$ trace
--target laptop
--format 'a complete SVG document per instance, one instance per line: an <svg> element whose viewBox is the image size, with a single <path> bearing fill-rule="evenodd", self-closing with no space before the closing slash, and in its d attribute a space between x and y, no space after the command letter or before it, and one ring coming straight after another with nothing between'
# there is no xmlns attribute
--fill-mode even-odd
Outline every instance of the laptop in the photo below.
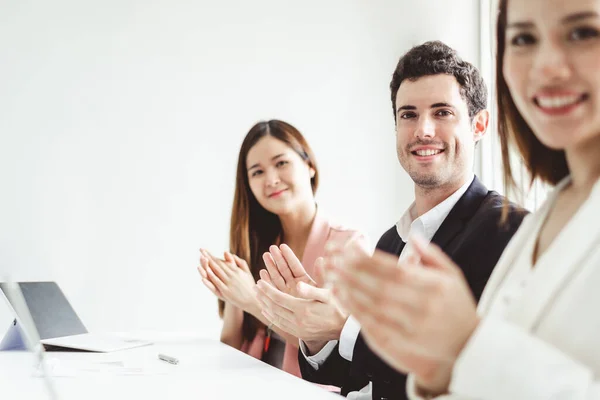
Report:
<svg viewBox="0 0 600 400"><path fill-rule="evenodd" d="M144 346L152 344L151 342L142 340L121 338L110 334L99 334L89 333L60 288L55 282L20 282L16 284L19 288L40 338L40 343L44 344L47 350L73 350L97 352L112 352ZM15 325L11 329L18 329L23 323L22 316L8 294L9 285L5 283L0 283L0 288L16 316ZM25 330L21 329L26 334Z"/></svg>
<svg viewBox="0 0 600 400"><path fill-rule="evenodd" d="M44 347L40 342L40 338L35 325L31 314L19 285L9 282L5 282L0 285L5 296L8 300L16 314L22 322L20 331L25 334L25 338L22 338L22 342L25 348L32 351L38 363L38 367L44 380L46 391L50 400L58 400L58 395L55 386L48 373L48 366L46 361Z"/></svg>

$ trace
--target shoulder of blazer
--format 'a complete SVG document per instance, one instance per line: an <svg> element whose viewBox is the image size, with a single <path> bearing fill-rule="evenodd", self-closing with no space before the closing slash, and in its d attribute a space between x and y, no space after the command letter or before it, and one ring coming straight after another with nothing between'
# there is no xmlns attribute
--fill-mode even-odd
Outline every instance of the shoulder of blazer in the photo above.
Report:
<svg viewBox="0 0 600 400"><path fill-rule="evenodd" d="M481 227L489 230L491 225L493 229L497 229L499 234L509 232L514 234L529 211L518 205L512 202L508 201L505 197L494 191L489 191L473 215L473 223L472 230L476 230ZM505 221L502 221L502 217L505 207L507 207L507 217Z"/></svg>
<svg viewBox="0 0 600 400"><path fill-rule="evenodd" d="M383 234L379 240L376 245L376 249L389 253L399 255L401 251L404 246L404 243L398 233L395 225L390 228Z"/></svg>
<svg viewBox="0 0 600 400"><path fill-rule="evenodd" d="M496 224L500 227L500 220L505 201L505 197L493 191L489 191L476 176L473 181L465 193L458 201L446 218L434 236L432 241L438 245L443 249L464 229L468 226L469 231L482 226L489 228L488 224L492 222ZM518 221L517 228L525 214L524 211L513 203L509 203L509 221L512 221L515 217ZM522 213L521 217L517 216Z"/></svg>

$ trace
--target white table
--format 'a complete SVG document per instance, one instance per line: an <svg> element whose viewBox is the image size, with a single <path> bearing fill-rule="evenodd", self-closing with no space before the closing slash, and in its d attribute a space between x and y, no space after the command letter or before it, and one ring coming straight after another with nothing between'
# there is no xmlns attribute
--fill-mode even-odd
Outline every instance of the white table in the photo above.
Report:
<svg viewBox="0 0 600 400"><path fill-rule="evenodd" d="M160 399L341 399L338 395L332 394L317 386L272 367L215 340L203 339L160 340L149 346L113 353L46 352L49 363L55 367L51 375L60 400L71 399L77 400L98 399L108 400L125 399L135 400ZM0 399L48 399L43 379L35 374L33 354L25 352L0 352ZM123 362L126 368L117 368L118 374L104 370L83 372L77 376L64 376L66 371L74 371L71 367L75 365L97 366L112 361ZM158 352L179 358L179 365L172 365L157 359ZM129 366L140 367L141 371L123 375L132 371Z"/></svg>

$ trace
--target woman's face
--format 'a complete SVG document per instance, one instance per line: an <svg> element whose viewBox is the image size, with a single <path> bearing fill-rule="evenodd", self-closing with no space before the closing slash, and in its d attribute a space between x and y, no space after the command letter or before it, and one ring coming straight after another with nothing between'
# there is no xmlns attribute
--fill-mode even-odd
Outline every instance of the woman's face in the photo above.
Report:
<svg viewBox="0 0 600 400"><path fill-rule="evenodd" d="M270 136L264 136L249 150L246 160L247 171L250 188L260 205L269 211L277 215L293 213L297 208L307 204L314 203L314 196L312 191L311 180L315 172L288 144Z"/></svg>
<svg viewBox="0 0 600 400"><path fill-rule="evenodd" d="M506 45L503 62L503 74L517 108L542 143L552 149L566 149L583 145L600 134L600 0L508 0L507 25L505 36Z"/></svg>

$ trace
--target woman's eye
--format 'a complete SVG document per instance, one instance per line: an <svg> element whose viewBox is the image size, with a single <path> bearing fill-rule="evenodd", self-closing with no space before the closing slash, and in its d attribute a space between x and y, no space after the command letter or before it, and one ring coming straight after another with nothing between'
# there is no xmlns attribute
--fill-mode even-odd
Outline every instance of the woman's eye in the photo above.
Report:
<svg viewBox="0 0 600 400"><path fill-rule="evenodd" d="M286 161L282 160L282 161L277 162L276 166L279 167L280 167L288 163L288 161Z"/></svg>
<svg viewBox="0 0 600 400"><path fill-rule="evenodd" d="M251 177L254 177L260 175L258 174L262 174L262 171L260 170L256 170L252 172Z"/></svg>
<svg viewBox="0 0 600 400"><path fill-rule="evenodd" d="M583 40L591 38L598 37L599 33L598 30L597 30L593 28L586 27L582 28L577 28L570 32L568 38L575 41Z"/></svg>
<svg viewBox="0 0 600 400"><path fill-rule="evenodd" d="M533 35L531 34L518 34L512 38L511 43L512 46L520 47L534 44L535 43L535 39Z"/></svg>

